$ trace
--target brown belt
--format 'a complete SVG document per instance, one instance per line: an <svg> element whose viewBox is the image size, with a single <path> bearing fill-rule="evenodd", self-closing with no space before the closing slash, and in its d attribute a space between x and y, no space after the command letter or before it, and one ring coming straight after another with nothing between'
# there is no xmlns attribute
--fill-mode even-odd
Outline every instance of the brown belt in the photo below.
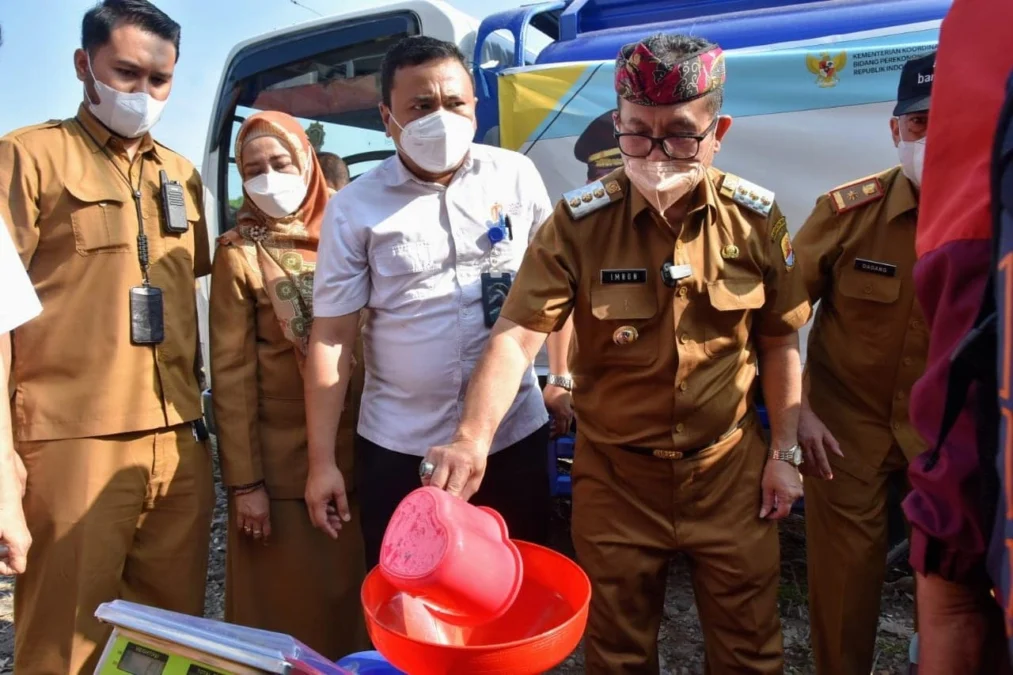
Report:
<svg viewBox="0 0 1013 675"><path fill-rule="evenodd" d="M672 460L687 458L697 454L702 451L707 449L726 439L744 425L749 416L748 413L718 438L707 444L699 447L687 450L679 451L667 449L656 449L638 446L622 445L617 446L619 449L636 454L651 456L661 459Z"/></svg>

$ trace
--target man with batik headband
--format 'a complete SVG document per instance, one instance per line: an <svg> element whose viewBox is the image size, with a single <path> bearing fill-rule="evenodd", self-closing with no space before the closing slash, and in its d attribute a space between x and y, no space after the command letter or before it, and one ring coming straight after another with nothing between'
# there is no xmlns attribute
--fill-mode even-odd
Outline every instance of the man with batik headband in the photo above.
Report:
<svg viewBox="0 0 1013 675"><path fill-rule="evenodd" d="M773 674L784 671L777 597L779 565L777 524L802 492L796 434L801 389L797 331L811 314L805 292L792 280L794 263L786 225L770 191L710 166L732 119L719 115L725 74L720 48L700 38L659 35L623 48L616 65L618 104L613 123L624 166L590 185L566 194L531 244L469 388L453 444L431 449L429 460L479 466L528 362L547 335L572 317L578 349L571 357L578 431L573 477L573 539L578 558L593 584L585 663L588 673L659 673L657 646L669 561L677 551L690 556L709 672ZM770 416L771 442L765 442L754 409L757 366Z"/></svg>
<svg viewBox="0 0 1013 675"><path fill-rule="evenodd" d="M314 527L302 497L307 477L307 434L302 376L313 318L312 296L318 244L326 204L332 192L306 134L295 119L277 111L250 116L237 133L235 162L243 180L244 202L237 216L238 226L221 237L213 266L210 302L210 336L215 415L223 481L229 490L225 617L228 622L290 634L333 660L368 645L357 593L365 572L352 467L352 446L364 377L360 344L356 344L357 366L353 368L347 403L338 423L335 461L346 480L348 520L343 522L341 539L334 540Z"/></svg>

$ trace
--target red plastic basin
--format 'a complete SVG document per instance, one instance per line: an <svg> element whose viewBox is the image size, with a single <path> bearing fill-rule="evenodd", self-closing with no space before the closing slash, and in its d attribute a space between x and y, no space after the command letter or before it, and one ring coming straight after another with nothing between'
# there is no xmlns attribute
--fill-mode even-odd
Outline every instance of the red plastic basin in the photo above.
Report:
<svg viewBox="0 0 1013 675"><path fill-rule="evenodd" d="M478 627L463 629L446 624L444 634L455 634L454 640L464 644L445 644L409 637L400 610L401 594L376 567L367 576L362 586L361 597L370 637L376 650L394 666L411 675L493 675L534 675L548 671L566 659L578 645L585 628L591 592L590 581L577 564L555 551L523 541L514 541L523 561L524 574L519 594L507 612L498 619Z"/></svg>
<svg viewBox="0 0 1013 675"><path fill-rule="evenodd" d="M411 492L400 503L390 520L383 539L379 565L381 572L393 586L427 605L431 611L445 621L461 626L477 626L503 616L519 594L523 565L517 547L510 541L506 524L498 513L488 508L477 507L438 488L422 487Z"/></svg>

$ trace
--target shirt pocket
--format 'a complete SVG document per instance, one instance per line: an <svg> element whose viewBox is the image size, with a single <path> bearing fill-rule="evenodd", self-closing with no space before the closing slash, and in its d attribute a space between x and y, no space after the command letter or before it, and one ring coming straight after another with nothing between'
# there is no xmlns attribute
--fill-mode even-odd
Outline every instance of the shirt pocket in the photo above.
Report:
<svg viewBox="0 0 1013 675"><path fill-rule="evenodd" d="M201 219L200 211L188 191L184 196L184 207L187 228L185 232L169 232L163 219L167 217L162 206L161 198L159 195L155 215L155 220L149 225L147 230L150 236L153 230L151 225L157 225L156 237L149 237L152 265L164 255L173 256L185 264L190 264L181 257L185 255L188 260L193 260L196 252L197 225Z"/></svg>
<svg viewBox="0 0 1013 675"><path fill-rule="evenodd" d="M899 299L901 287L901 279L897 277L889 277L850 269L842 272L838 280L838 293L846 298L864 303L869 302L885 305L894 303Z"/></svg>
<svg viewBox="0 0 1013 675"><path fill-rule="evenodd" d="M177 238L193 237L196 231L196 227L201 218L201 214L197 205L188 192L184 197L185 209L187 224L187 232L179 234L175 233L166 233Z"/></svg>
<svg viewBox="0 0 1013 675"><path fill-rule="evenodd" d="M710 315L705 323L705 338L703 346L706 353L712 357L739 351L747 344L751 322L751 312L762 308L766 299L765 290L761 277L736 279L723 279L707 283L707 293L711 309Z"/></svg>
<svg viewBox="0 0 1013 675"><path fill-rule="evenodd" d="M78 185L66 185L67 190L71 197L71 223L77 252L82 255L90 255L106 253L126 253L131 250L130 243L132 237L136 237L136 215L133 211L133 204L127 204L123 198L110 190L105 190L101 184L92 186Z"/></svg>
<svg viewBox="0 0 1013 675"><path fill-rule="evenodd" d="M657 361L659 342L656 318L658 313L658 297L652 288L640 285L623 287L592 286L590 296L591 313L595 320L594 341L588 350L590 360L596 363L648 366ZM615 337L621 332L630 334L629 328L634 330L637 339L618 345ZM585 351L582 343L580 352Z"/></svg>
<svg viewBox="0 0 1013 675"><path fill-rule="evenodd" d="M903 334L908 318L907 311L901 311L897 306L901 291L901 279L845 268L836 280L836 290L833 307L836 311L836 322L839 326L848 327L849 339L856 345L861 346L863 353L873 355L879 360L887 353L888 345L897 344L897 335Z"/></svg>
<svg viewBox="0 0 1013 675"><path fill-rule="evenodd" d="M407 297L417 299L434 295L437 290L439 274L443 262L436 254L435 245L426 241L414 241L392 244L376 249L373 262L375 271L384 287L393 294L402 293Z"/></svg>

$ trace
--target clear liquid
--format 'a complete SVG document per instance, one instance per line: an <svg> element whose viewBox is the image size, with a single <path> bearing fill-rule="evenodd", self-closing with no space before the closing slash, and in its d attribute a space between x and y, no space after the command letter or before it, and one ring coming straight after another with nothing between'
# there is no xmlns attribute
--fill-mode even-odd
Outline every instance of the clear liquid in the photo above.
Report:
<svg viewBox="0 0 1013 675"><path fill-rule="evenodd" d="M443 645L470 646L493 646L532 638L557 628L574 615L575 611L560 594L548 587L531 579L525 579L517 598L509 610L501 617L489 623L472 628L464 628L446 623L429 612L425 604L421 601L405 594L398 593L380 607L377 613L377 621L388 629L421 641Z"/></svg>

